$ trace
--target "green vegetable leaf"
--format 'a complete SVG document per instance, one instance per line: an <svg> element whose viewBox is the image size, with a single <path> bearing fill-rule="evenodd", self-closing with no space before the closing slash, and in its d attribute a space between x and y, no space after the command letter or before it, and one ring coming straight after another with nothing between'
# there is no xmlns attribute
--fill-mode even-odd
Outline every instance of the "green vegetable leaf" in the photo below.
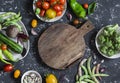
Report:
<svg viewBox="0 0 120 83"><path fill-rule="evenodd" d="M96 8L96 2L93 2L89 5L88 10L88 15L92 14Z"/></svg>

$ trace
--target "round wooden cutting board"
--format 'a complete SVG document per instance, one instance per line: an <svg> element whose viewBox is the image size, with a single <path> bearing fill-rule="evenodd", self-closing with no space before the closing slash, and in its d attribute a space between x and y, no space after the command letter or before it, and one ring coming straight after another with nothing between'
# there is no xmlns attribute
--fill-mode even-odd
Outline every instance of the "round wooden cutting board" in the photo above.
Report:
<svg viewBox="0 0 120 83"><path fill-rule="evenodd" d="M39 54L42 60L49 66L56 69L63 69L65 68L72 63L84 55L85 44L83 36L89 31L93 28L91 28L86 25L86 27L84 26L79 29L77 29L73 26L69 25L70 24L58 23L60 24L55 24L49 27L40 37L38 42L38 46Z"/></svg>

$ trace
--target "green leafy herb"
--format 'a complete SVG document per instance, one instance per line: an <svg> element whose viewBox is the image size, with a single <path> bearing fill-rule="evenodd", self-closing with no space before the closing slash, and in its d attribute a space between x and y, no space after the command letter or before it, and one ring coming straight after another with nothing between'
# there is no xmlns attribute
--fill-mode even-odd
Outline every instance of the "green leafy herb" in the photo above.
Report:
<svg viewBox="0 0 120 83"><path fill-rule="evenodd" d="M88 15L92 14L96 8L96 2L93 2L89 5L88 10Z"/></svg>

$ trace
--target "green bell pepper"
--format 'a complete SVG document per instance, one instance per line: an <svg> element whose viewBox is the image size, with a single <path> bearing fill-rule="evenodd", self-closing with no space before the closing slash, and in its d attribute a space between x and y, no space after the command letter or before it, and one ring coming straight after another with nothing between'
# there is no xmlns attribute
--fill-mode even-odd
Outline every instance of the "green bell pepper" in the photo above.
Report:
<svg viewBox="0 0 120 83"><path fill-rule="evenodd" d="M86 12L84 8L83 8L81 4L80 4L75 0L70 0L70 7L71 7L73 11L76 15L77 16L81 18L85 18L86 16Z"/></svg>

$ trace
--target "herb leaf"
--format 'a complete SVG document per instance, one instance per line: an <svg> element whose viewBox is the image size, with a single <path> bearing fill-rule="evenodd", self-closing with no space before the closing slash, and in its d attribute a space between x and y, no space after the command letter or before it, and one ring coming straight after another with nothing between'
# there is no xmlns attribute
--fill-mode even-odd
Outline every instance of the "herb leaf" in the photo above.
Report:
<svg viewBox="0 0 120 83"><path fill-rule="evenodd" d="M96 8L96 2L93 2L89 5L88 10L88 15L92 14Z"/></svg>

